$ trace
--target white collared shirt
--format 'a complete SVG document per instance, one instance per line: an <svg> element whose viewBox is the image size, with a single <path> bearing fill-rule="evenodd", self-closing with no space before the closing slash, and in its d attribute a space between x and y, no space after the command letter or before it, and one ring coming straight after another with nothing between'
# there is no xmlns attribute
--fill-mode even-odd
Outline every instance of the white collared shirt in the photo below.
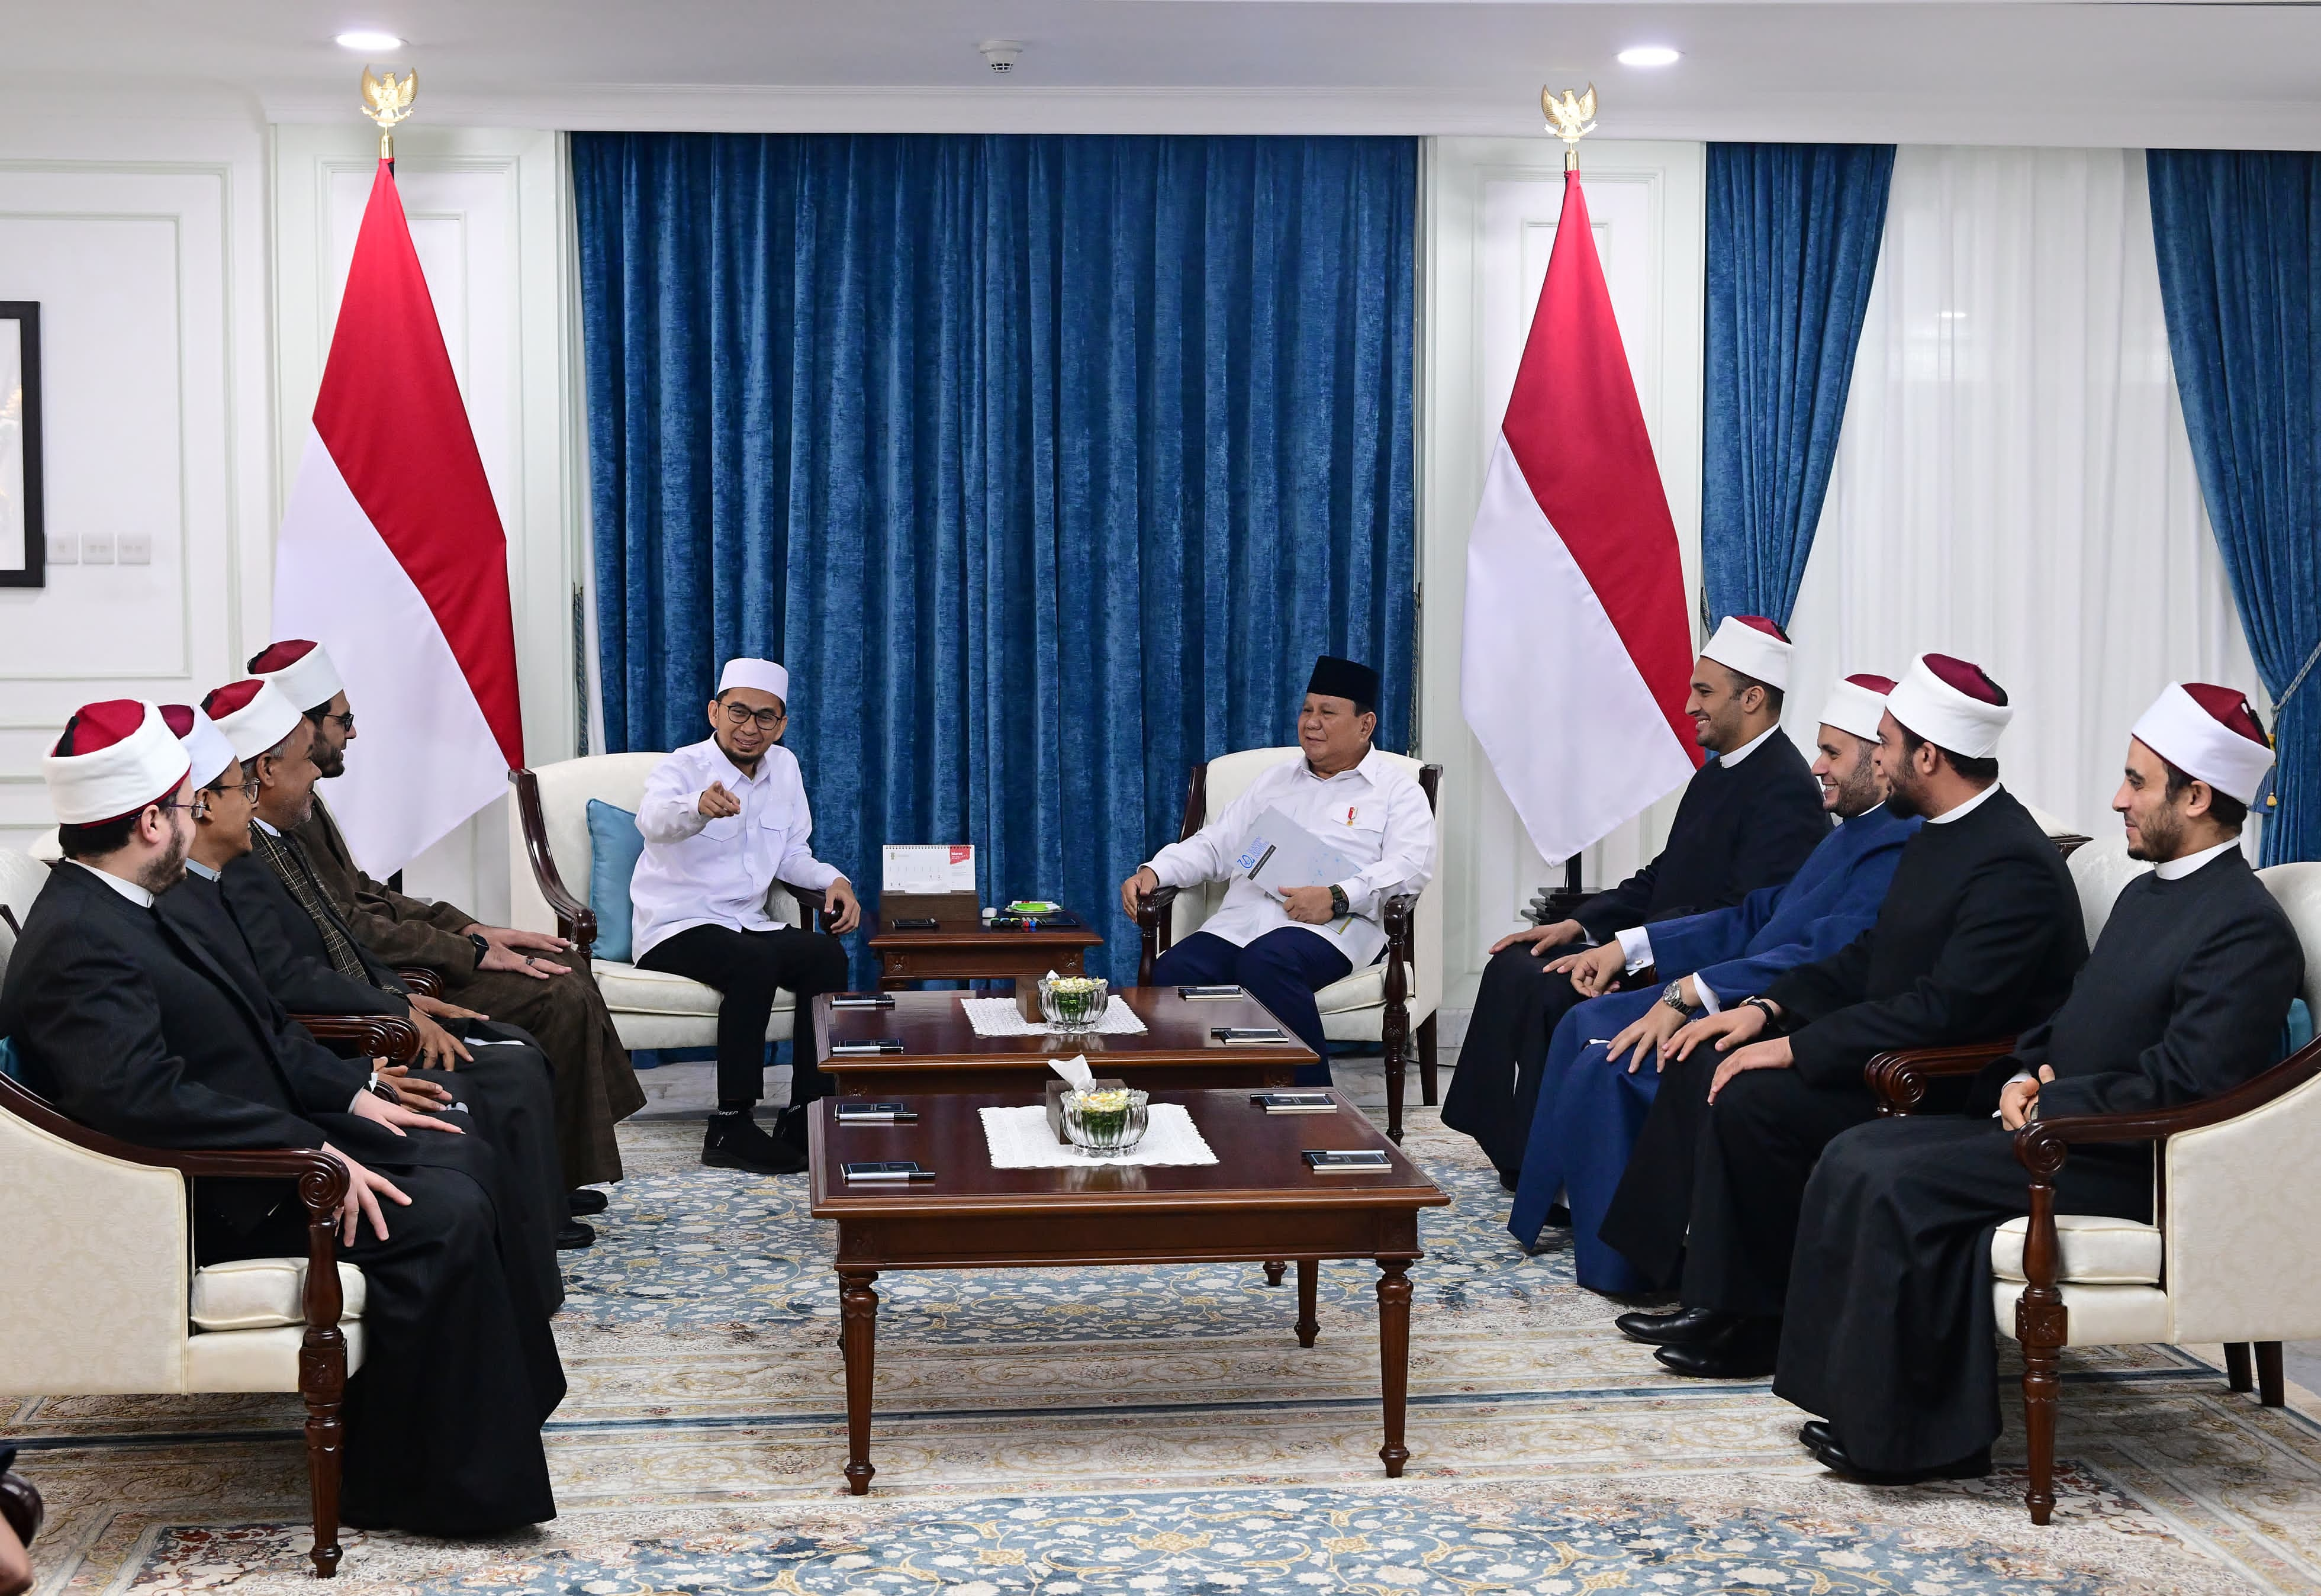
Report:
<svg viewBox="0 0 2321 1596"><path fill-rule="evenodd" d="M743 775L712 737L673 752L658 763L647 780L636 820L645 843L631 883L635 957L675 934L705 924L744 931L773 930L783 925L768 912L768 896L778 882L824 890L842 873L814 857L809 847L812 817L795 755L779 744L769 746L753 775ZM742 813L712 821L698 807L701 793L718 781L740 801Z"/></svg>
<svg viewBox="0 0 2321 1596"><path fill-rule="evenodd" d="M1781 731L1780 724L1776 724L1736 749L1716 756L1720 764L1726 767L1736 767L1770 739Z"/></svg>
<svg viewBox="0 0 2321 1596"><path fill-rule="evenodd" d="M152 908L156 901L154 894L138 883L115 875L79 860L67 860L71 863L87 871L127 900L142 907Z"/></svg>
<svg viewBox="0 0 2321 1596"><path fill-rule="evenodd" d="M1379 917L1387 898L1420 889L1431 880L1434 846L1434 816L1424 792L1412 775L1373 749L1355 767L1326 778L1316 776L1300 753L1260 774L1243 793L1192 837L1165 847L1148 862L1163 885L1183 888L1203 882L1231 880L1219 910L1198 928L1240 946L1284 926L1299 926L1333 943L1358 970L1377 960L1387 942ZM1260 816L1275 807L1363 868L1339 884L1348 898L1349 916L1320 926L1293 921L1280 902L1234 869L1234 862Z"/></svg>
<svg viewBox="0 0 2321 1596"><path fill-rule="evenodd" d="M1972 797L1960 803L1939 816L1926 816L1926 825L1947 825L1963 817L1988 801L2000 790L2001 783L1995 779L1990 784Z"/></svg>
<svg viewBox="0 0 2321 1596"><path fill-rule="evenodd" d="M2177 880L2191 875L2217 857L2241 846L2238 836L2190 854L2156 863L2153 873L2162 880Z"/></svg>

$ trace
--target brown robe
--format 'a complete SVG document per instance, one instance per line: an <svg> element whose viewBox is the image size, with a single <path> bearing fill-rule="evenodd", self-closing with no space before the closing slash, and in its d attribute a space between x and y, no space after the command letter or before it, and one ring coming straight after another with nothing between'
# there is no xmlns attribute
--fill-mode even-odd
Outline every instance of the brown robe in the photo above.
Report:
<svg viewBox="0 0 2321 1596"><path fill-rule="evenodd" d="M542 980L513 971L478 971L476 950L462 930L477 917L454 905L407 897L362 872L318 793L312 817L296 831L326 893L368 951L389 966L426 968L442 978L444 999L532 1033L553 1067L557 1130L565 1178L572 1187L619 1180L623 1172L614 1126L642 1107L646 1100L582 951L544 955L565 962L574 973Z"/></svg>

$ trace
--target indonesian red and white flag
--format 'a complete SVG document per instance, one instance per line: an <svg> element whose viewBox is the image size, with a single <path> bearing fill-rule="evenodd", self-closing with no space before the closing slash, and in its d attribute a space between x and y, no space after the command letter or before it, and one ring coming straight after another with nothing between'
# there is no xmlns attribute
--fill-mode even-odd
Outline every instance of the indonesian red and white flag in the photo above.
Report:
<svg viewBox="0 0 2321 1596"><path fill-rule="evenodd" d="M1470 537L1461 685L1462 711L1536 848L1550 862L1576 854L1688 779L1701 760L1685 709L1693 655L1677 537L1593 240L1579 173L1570 171L1551 260Z"/></svg>
<svg viewBox="0 0 2321 1596"><path fill-rule="evenodd" d="M506 790L506 771L523 762L521 725L505 535L387 160L381 160L361 223L300 469L279 533L273 602L275 635L320 641L338 668L359 725L344 774L328 790L332 811L361 863L376 876L393 872Z"/></svg>

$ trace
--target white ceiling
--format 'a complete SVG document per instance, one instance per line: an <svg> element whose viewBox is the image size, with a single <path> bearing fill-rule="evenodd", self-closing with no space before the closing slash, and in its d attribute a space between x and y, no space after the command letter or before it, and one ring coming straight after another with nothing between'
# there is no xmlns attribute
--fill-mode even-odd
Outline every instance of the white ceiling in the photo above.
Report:
<svg viewBox="0 0 2321 1596"><path fill-rule="evenodd" d="M64 94L141 78L158 97L208 84L252 96L274 122L335 121L354 113L359 60L330 41L341 28L380 28L411 41L387 63L419 67L421 123L615 128L1356 132L1537 134L1540 86L1597 84L1605 137L1769 138L2321 148L2321 6L2308 5L1906 3L1488 4L1471 0L246 0L203 6L168 0L18 0L0 21L0 72L13 87ZM1675 45L1685 59L1657 72L1619 67L1616 51L1640 41ZM988 71L974 47L994 36L1023 41L1021 63L1005 78Z"/></svg>

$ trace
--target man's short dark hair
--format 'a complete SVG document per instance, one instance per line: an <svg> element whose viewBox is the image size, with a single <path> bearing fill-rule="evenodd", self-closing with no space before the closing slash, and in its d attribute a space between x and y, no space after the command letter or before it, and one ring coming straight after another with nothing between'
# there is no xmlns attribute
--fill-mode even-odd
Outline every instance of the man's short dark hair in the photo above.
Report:
<svg viewBox="0 0 2321 1596"><path fill-rule="evenodd" d="M72 860L96 859L113 853L128 845L143 809L118 818L91 825L60 825L58 829L59 844L64 857Z"/></svg>
<svg viewBox="0 0 2321 1596"><path fill-rule="evenodd" d="M1375 709L1373 705L1358 700L1352 700L1355 714L1357 717L1366 715L1375 715Z"/></svg>
<svg viewBox="0 0 2321 1596"><path fill-rule="evenodd" d="M1725 668L1734 679L1736 696L1752 687L1759 689L1765 694L1767 706L1776 719L1779 718L1784 709L1785 697L1783 689L1761 679L1748 676L1727 666Z"/></svg>
<svg viewBox="0 0 2321 1596"><path fill-rule="evenodd" d="M2218 824L2237 834L2247 819L2248 807L2240 800L2224 792L2209 783L2210 797L2209 814ZM2165 797L2172 802L2196 778L2162 758L2166 774Z"/></svg>
<svg viewBox="0 0 2321 1596"><path fill-rule="evenodd" d="M329 714L331 699L321 704L308 708L303 712L305 717L319 728Z"/></svg>
<svg viewBox="0 0 2321 1596"><path fill-rule="evenodd" d="M1936 750L1959 775L1967 780L1986 785L1998 779L1999 769L1996 757L1969 758L1934 743ZM1914 757L1917 748L1927 744L1925 740L1897 722L1901 734L1906 758Z"/></svg>

